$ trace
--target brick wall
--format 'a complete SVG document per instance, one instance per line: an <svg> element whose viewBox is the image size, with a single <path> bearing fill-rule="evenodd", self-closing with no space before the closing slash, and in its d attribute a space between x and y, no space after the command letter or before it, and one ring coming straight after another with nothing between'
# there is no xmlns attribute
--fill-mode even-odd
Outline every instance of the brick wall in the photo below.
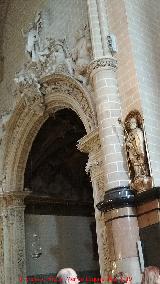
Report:
<svg viewBox="0 0 160 284"><path fill-rule="evenodd" d="M160 102L159 90L160 92L160 71L159 67L160 55L159 49L160 43L160 36L159 32L160 22L160 4L159 0L106 0L107 7L107 11L109 18L109 22L110 30L116 34L118 45L118 52L117 56L118 62L118 70L117 74L118 78L118 84L122 105L122 116L125 117L130 110L137 109L143 113L146 133L146 136L154 181L155 185L159 185L160 181L159 173L160 167L160 129L159 124L160 114L159 110Z"/></svg>
<svg viewBox="0 0 160 284"><path fill-rule="evenodd" d="M159 173L160 169L160 128L159 124L160 118L160 113L159 109L160 105L160 70L159 66L160 60L160 16L160 0L133 0L131 1L125 1L126 9L128 16L128 21L129 33L131 41L138 82L139 88L139 94L142 102L142 106L145 126L151 163L155 185L160 185L160 177Z"/></svg>

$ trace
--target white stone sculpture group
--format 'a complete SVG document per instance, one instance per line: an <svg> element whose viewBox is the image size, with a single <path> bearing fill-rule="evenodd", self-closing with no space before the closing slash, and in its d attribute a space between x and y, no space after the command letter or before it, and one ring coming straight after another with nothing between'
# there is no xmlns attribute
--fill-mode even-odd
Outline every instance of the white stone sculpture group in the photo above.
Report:
<svg viewBox="0 0 160 284"><path fill-rule="evenodd" d="M75 47L70 50L68 49L66 40L64 39L46 38L42 40L41 34L43 27L41 12L38 12L34 22L26 35L27 41L26 48L26 52L28 55L28 61L20 72L16 74L15 82L18 84L21 89L20 92L22 93L23 86L26 86L28 84L37 84L38 80L44 76L49 75L55 73L64 73L68 74L72 76L83 84L87 84L88 80L87 70L91 59L91 43L88 30L87 25L81 27L77 33L76 42Z"/></svg>

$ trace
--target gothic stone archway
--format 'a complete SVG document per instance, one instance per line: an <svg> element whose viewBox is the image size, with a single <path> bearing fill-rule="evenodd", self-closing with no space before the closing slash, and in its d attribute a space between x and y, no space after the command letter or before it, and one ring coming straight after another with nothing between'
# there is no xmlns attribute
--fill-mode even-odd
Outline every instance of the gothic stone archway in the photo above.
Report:
<svg viewBox="0 0 160 284"><path fill-rule="evenodd" d="M40 88L37 89L37 86L27 84L23 89L23 93L19 94L18 102L7 124L5 135L2 144L4 150L3 165L3 193L1 196L3 207L2 213L3 225L1 239L1 250L5 252L2 254L3 266L1 274L2 283L8 283L15 284L18 278L25 274L25 254L24 231L24 205L23 200L28 193L23 190L24 177L24 173L28 155L34 139L43 123L58 110L66 108L71 109L79 116L83 123L86 130L87 134L79 144L79 149L89 153L90 160L89 169L91 176L93 187L95 206L103 194L103 170L101 166L101 152L99 138L97 130L97 125L95 111L89 95L79 82L69 76L60 74L55 74L43 78L40 83ZM97 234L97 238L99 250L101 272L102 276L104 272L105 245L103 228L104 222L96 210ZM98 158L98 162L94 162Z"/></svg>

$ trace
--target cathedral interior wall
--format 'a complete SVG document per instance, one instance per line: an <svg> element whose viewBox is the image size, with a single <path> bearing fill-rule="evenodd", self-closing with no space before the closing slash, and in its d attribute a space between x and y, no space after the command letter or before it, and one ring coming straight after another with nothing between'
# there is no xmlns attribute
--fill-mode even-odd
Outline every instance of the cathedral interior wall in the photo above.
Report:
<svg viewBox="0 0 160 284"><path fill-rule="evenodd" d="M54 0L46 0L48 1L41 0L31 1L33 0L26 1L22 1L14 0L10 2L10 3L6 20L4 33L3 44L4 67L3 74L3 79L0 85L0 110L1 112L10 110L14 102L14 91L15 87L14 83L15 73L20 71L23 67L23 64L28 60L28 56L25 52L25 47L27 38L26 34L34 21L35 17L37 11L43 11L42 15L42 19L44 23L43 32L45 33L45 37L50 37L58 39L66 38L67 43L69 48L73 48L75 42L75 38L77 30L83 25L87 23L87 1L83 0L64 0L60 1Z"/></svg>
<svg viewBox="0 0 160 284"><path fill-rule="evenodd" d="M160 71L159 67L160 61L160 55L159 51L160 43L160 37L159 32L160 20L159 16L160 12L160 3L158 0L154 1L146 0L139 1L136 0L132 1L125 1L126 8L128 16L128 20L129 34L131 40L132 48L136 71L139 89L139 95L141 100L145 126L146 134L151 162L151 169L153 174L155 187L160 184L159 170L160 172L160 166L159 162L160 158L160 129L159 125L160 115L159 109L160 105L160 98L159 94L160 90Z"/></svg>
<svg viewBox="0 0 160 284"><path fill-rule="evenodd" d="M160 181L159 174L160 167L159 163L160 155L160 130L159 123L160 115L159 111L160 101L159 95L160 87L160 83L159 79L160 75L159 65L160 59L159 49L160 43L159 29L160 23L159 15L160 11L160 4L158 0L154 1L146 0L139 1L139 0L130 1L118 0L107 0L109 21L110 31L114 33L117 37L118 49L117 57L118 63L117 80L118 78L118 87L122 105L122 116L124 118L132 110L136 109L143 113L145 129L151 165L151 170L154 177L154 185L158 186Z"/></svg>
<svg viewBox="0 0 160 284"><path fill-rule="evenodd" d="M94 258L92 244L91 240L92 236L90 228L90 224L94 221L94 217L76 216L64 216L42 215L38 215L26 214L25 217L26 246L26 263L27 275L30 275L56 273L60 267L73 267L77 271L86 271L86 266L88 270L92 271L97 269L97 263ZM42 249L42 254L40 258L36 259L32 258L32 242L31 238L35 232L36 227L36 233L41 236L40 240Z"/></svg>

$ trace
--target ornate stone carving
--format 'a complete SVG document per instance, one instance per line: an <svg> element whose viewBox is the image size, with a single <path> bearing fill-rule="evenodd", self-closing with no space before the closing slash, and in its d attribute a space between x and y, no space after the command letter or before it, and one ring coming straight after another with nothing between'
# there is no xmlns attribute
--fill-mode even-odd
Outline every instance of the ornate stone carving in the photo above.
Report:
<svg viewBox="0 0 160 284"><path fill-rule="evenodd" d="M78 141L78 145L77 146L80 151L85 153L96 152L100 151L101 149L101 145L99 137L98 127L97 129L91 132L87 135L82 138Z"/></svg>
<svg viewBox="0 0 160 284"><path fill-rule="evenodd" d="M39 60L40 54L40 33L42 29L42 21L41 12L37 12L34 22L31 26L26 36L27 36L26 52L28 53L32 61L33 62L37 62ZM23 34L24 36L24 33Z"/></svg>
<svg viewBox="0 0 160 284"><path fill-rule="evenodd" d="M74 49L72 51L72 58L75 64L74 71L74 75L76 79L85 84L87 83L87 72L88 66L90 62L91 58L91 43L90 39L89 32L87 25L86 25L80 29L77 33L76 38L76 45Z"/></svg>
<svg viewBox="0 0 160 284"><path fill-rule="evenodd" d="M148 189L152 187L152 179L150 175L149 162L147 155L146 143L144 133L143 124L143 120L139 112L135 110L136 111L131 111L127 116L125 120L124 124L122 124L121 120L119 120L124 130L125 143L125 147L127 155L127 157L129 172L131 180L131 186L138 191L142 191Z"/></svg>
<svg viewBox="0 0 160 284"><path fill-rule="evenodd" d="M104 172L102 160L102 154L100 141L99 136L98 129L95 129L95 130L91 132L78 141L79 142L77 146L80 151L87 153L89 153L89 158L88 162L86 166L86 171L91 174L90 175L93 186L93 191L95 211L96 225L97 239L99 256L99 260L101 265L100 270L101 268L101 276L103 277L107 277L109 268L110 268L110 263L111 263L109 255L109 242L107 242L106 234L106 230L104 214L100 214L102 213L96 208L96 204L101 201L104 197Z"/></svg>
<svg viewBox="0 0 160 284"><path fill-rule="evenodd" d="M40 80L41 86L41 91L45 96L50 95L53 93L65 94L68 95L68 98L71 97L77 101L84 112L86 116L88 122L89 128L91 131L93 129L95 124L96 124L94 111L89 103L89 101L84 95L83 90L82 92L80 87L79 89L79 85L75 84L73 80L68 76L67 78L65 75L65 82L64 84L64 79L62 75L58 74L53 75L55 76L51 76Z"/></svg>
<svg viewBox="0 0 160 284"><path fill-rule="evenodd" d="M3 232L4 238L4 245L3 249L6 256L5 259L5 275L6 283L17 283L19 276L25 276L25 247L24 224L24 198L30 193L26 192L9 192L1 195L1 199L3 223L4 233Z"/></svg>
<svg viewBox="0 0 160 284"><path fill-rule="evenodd" d="M88 73L91 77L96 71L96 70L101 68L102 69L109 69L116 70L117 68L117 60L113 59L115 58L101 57L103 58L96 59L92 61L91 62L88 69Z"/></svg>
<svg viewBox="0 0 160 284"><path fill-rule="evenodd" d="M79 29L76 35L76 40L75 47L69 50L67 43L65 39L47 38L44 34L42 38L43 28L42 12L38 12L34 21L25 37L27 37L26 51L29 55L29 61L25 65L22 71L20 71L17 75L15 80L19 87L21 93L24 85L31 84L38 86L39 79L47 75L50 75L54 73L62 73L69 74L74 77L80 82L86 84L88 80L87 68L90 61L91 51L91 43L89 35L89 30L86 24Z"/></svg>

